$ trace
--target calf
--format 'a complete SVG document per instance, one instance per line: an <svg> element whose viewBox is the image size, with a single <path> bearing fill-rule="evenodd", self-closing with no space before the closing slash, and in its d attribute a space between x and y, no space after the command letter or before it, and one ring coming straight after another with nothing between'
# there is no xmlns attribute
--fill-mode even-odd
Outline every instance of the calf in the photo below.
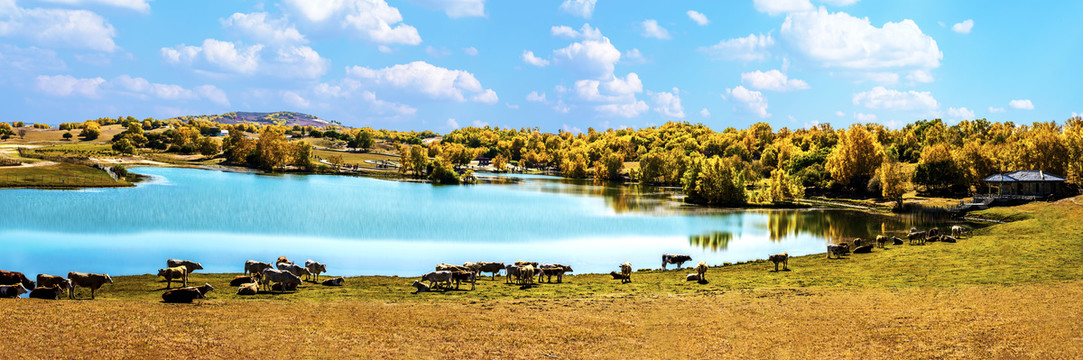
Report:
<svg viewBox="0 0 1083 360"><path fill-rule="evenodd" d="M237 290L237 295L256 295L259 290L259 283L248 283L239 285L238 292Z"/></svg>
<svg viewBox="0 0 1083 360"><path fill-rule="evenodd" d="M620 267L622 279L622 284L625 283L630 282L630 276L632 272L632 268L629 262L626 262L622 264L621 263ZM690 261L690 256L689 259Z"/></svg>
<svg viewBox="0 0 1083 360"><path fill-rule="evenodd" d="M495 280L495 276L502 270L506 267L503 262L477 262L479 273L490 272L492 275L492 280Z"/></svg>
<svg viewBox="0 0 1083 360"><path fill-rule="evenodd" d="M325 264L320 263L310 259L305 261L305 268L310 275L314 275L315 279L312 281L319 282L319 275L326 272L326 268Z"/></svg>
<svg viewBox="0 0 1083 360"><path fill-rule="evenodd" d="M192 303L194 299L200 298L201 299L205 297L200 291L195 288L179 288L166 291L162 295L163 301L167 303Z"/></svg>
<svg viewBox="0 0 1083 360"><path fill-rule="evenodd" d="M696 272L698 280L698 281L702 282L706 282L705 277L705 275L708 269L707 265L705 265L705 263L701 261L696 267Z"/></svg>
<svg viewBox="0 0 1083 360"><path fill-rule="evenodd" d="M254 275L262 274L263 270L273 268L271 264L263 262L252 260L248 260L245 264L244 271L245 269L245 274L256 274Z"/></svg>
<svg viewBox="0 0 1083 360"><path fill-rule="evenodd" d="M789 271L788 266L788 260L789 256L787 252L779 254L771 255L767 259L773 263L775 267L775 272L779 271L778 267L779 263L783 263L783 271Z"/></svg>
<svg viewBox="0 0 1083 360"><path fill-rule="evenodd" d="M186 287L186 289L194 289L200 292L201 295L206 296L206 294L214 290L213 285L212 287L209 283L205 283L205 285L197 287Z"/></svg>
<svg viewBox="0 0 1083 360"><path fill-rule="evenodd" d="M170 268L181 266L185 267L184 281L186 285L190 274L196 270L200 270L204 269L200 263L187 260L167 259L167 267Z"/></svg>
<svg viewBox="0 0 1083 360"><path fill-rule="evenodd" d="M885 248L886 243L889 241L889 237L882 235L877 235L876 238L876 243L877 247L881 248Z"/></svg>
<svg viewBox="0 0 1083 360"><path fill-rule="evenodd" d="M898 237L892 236L891 239L893 243L893 245L903 245L904 243L904 241Z"/></svg>
<svg viewBox="0 0 1083 360"><path fill-rule="evenodd" d="M951 227L951 236L954 238L961 238L963 237L965 232L965 228L963 226L959 225L955 225Z"/></svg>
<svg viewBox="0 0 1083 360"><path fill-rule="evenodd" d="M20 272L8 271L4 271L0 270L0 285L11 285L22 284L24 288L31 289L35 287L35 283L27 278L24 274Z"/></svg>
<svg viewBox="0 0 1083 360"><path fill-rule="evenodd" d="M28 292L26 288L20 283L15 285L6 285L0 286L0 298L17 298L23 294Z"/></svg>
<svg viewBox="0 0 1083 360"><path fill-rule="evenodd" d="M159 269L158 276L164 277L167 282L167 289L171 288L171 283L174 279L178 280L182 282L184 287L187 287L188 283L186 273L187 275L187 269L183 266L178 266L165 269Z"/></svg>
<svg viewBox="0 0 1083 360"><path fill-rule="evenodd" d="M860 254L871 253L873 248L873 244L869 244L867 245L859 246L854 249L853 252L855 254Z"/></svg>
<svg viewBox="0 0 1083 360"><path fill-rule="evenodd" d="M955 238L951 236L943 236L941 239L942 242L951 243L955 243L957 242L956 238Z"/></svg>
<svg viewBox="0 0 1083 360"><path fill-rule="evenodd" d="M415 292L412 293L415 294L422 292L426 292L430 291L430 286L422 283L419 281L415 280L412 285L416 288Z"/></svg>
<svg viewBox="0 0 1083 360"><path fill-rule="evenodd" d="M230 281L229 286L238 286L249 283L254 283L259 281L259 276L236 276Z"/></svg>
<svg viewBox="0 0 1083 360"><path fill-rule="evenodd" d="M323 287L324 286L342 286L346 283L345 282L344 278L340 277L339 278L329 279L322 282Z"/></svg>
<svg viewBox="0 0 1083 360"><path fill-rule="evenodd" d="M662 269L665 271L667 264L677 264L678 270L682 267L683 263L693 260L689 255L684 255L662 254Z"/></svg>
<svg viewBox="0 0 1083 360"><path fill-rule="evenodd" d="M98 289L105 284L113 284L111 277L107 274L69 272L68 277L72 286L71 292L69 294L69 298L74 298L76 287L80 286L89 288L91 291L92 299L94 299L97 288Z"/></svg>
<svg viewBox="0 0 1083 360"><path fill-rule="evenodd" d="M49 287L40 287L33 289L30 293L29 297L32 298L53 300L57 300L61 298L65 293L60 285L53 285Z"/></svg>
<svg viewBox="0 0 1083 360"><path fill-rule="evenodd" d="M430 289L438 288L437 284L447 284L442 288L446 289L450 289L453 274L449 271L434 271L423 275L421 278L422 281L428 281Z"/></svg>

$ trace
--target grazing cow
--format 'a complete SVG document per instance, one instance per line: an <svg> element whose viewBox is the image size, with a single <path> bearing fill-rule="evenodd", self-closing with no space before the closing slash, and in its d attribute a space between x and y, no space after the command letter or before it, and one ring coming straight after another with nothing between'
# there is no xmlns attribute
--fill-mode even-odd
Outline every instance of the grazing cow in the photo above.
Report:
<svg viewBox="0 0 1083 360"><path fill-rule="evenodd" d="M872 244L868 244L868 245L859 246L854 249L852 252L856 254L861 253L871 253L874 246Z"/></svg>
<svg viewBox="0 0 1083 360"><path fill-rule="evenodd" d="M0 270L0 285L12 285L21 284L25 287L23 288L32 289L35 287L35 283L27 278L24 274L20 272L8 271L4 271Z"/></svg>
<svg viewBox="0 0 1083 360"><path fill-rule="evenodd" d="M92 299L95 299L96 290L105 284L113 284L111 277L107 274L68 272L68 278L73 286L69 294L69 298L74 298L76 287L80 286L89 288L91 291Z"/></svg>
<svg viewBox="0 0 1083 360"><path fill-rule="evenodd" d="M54 300L58 300L64 295L64 291L60 285L53 285L49 287L40 287L33 289L30 293L29 297L32 298Z"/></svg>
<svg viewBox="0 0 1083 360"><path fill-rule="evenodd" d="M471 290L475 290L476 280L476 274L472 272L452 272L452 280L454 281L456 290L458 290L461 282L466 282L471 284Z"/></svg>
<svg viewBox="0 0 1083 360"><path fill-rule="evenodd" d="M421 278L422 281L428 281L430 289L439 288L439 287L435 285L441 284L446 284L442 287L445 289L450 289L453 274L449 271L434 271L423 275Z"/></svg>
<svg viewBox="0 0 1083 360"><path fill-rule="evenodd" d="M325 264L320 263L310 259L305 261L305 267L310 275L315 275L315 282L319 282L319 275L326 272L326 268Z"/></svg>
<svg viewBox="0 0 1083 360"><path fill-rule="evenodd" d="M788 259L789 257L788 252L768 256L768 260L774 263L775 268L775 272L779 271L778 267L779 263L783 263L783 271L789 271L788 266Z"/></svg>
<svg viewBox="0 0 1083 360"><path fill-rule="evenodd" d="M187 288L181 288L169 290L162 294L163 302L170 303L192 303L194 299L201 299L205 297L200 291L195 288L185 287Z"/></svg>
<svg viewBox="0 0 1083 360"><path fill-rule="evenodd" d="M37 282L37 286L40 288L49 288L55 285L60 287L59 288L64 291L71 291L71 281L62 277L43 274L38 274L36 278Z"/></svg>
<svg viewBox="0 0 1083 360"><path fill-rule="evenodd" d="M178 266L165 269L159 269L158 276L164 277L167 282L167 289L171 287L171 282L174 280L178 280L183 283L183 287L187 287L188 283L186 273L187 275L187 269L183 266Z"/></svg>
<svg viewBox="0 0 1083 360"><path fill-rule="evenodd" d="M662 269L665 271L667 264L677 264L678 270L682 267L683 263L693 260L689 255L682 255L662 254Z"/></svg>
<svg viewBox="0 0 1083 360"><path fill-rule="evenodd" d="M285 271L273 269L264 269L261 281L264 287L272 290L271 285L272 283L279 284L284 290L294 289L301 284L300 278L292 273Z"/></svg>
<svg viewBox="0 0 1083 360"><path fill-rule="evenodd" d="M238 292L237 290L237 295L256 295L259 290L259 283L248 283L239 285Z"/></svg>
<svg viewBox="0 0 1083 360"><path fill-rule="evenodd" d="M951 236L955 238L961 238L963 237L965 232L965 228L963 226L959 225L953 225L951 229Z"/></svg>
<svg viewBox="0 0 1083 360"><path fill-rule="evenodd" d="M0 286L0 298L17 298L23 294L28 292L26 288L20 283L15 285L6 285Z"/></svg>
<svg viewBox="0 0 1083 360"><path fill-rule="evenodd" d="M412 285L416 288L415 292L412 293L415 294L422 292L429 292L430 290L430 286L422 283L419 281L415 280Z"/></svg>
<svg viewBox="0 0 1083 360"><path fill-rule="evenodd" d="M480 266L478 263L474 262L464 262L463 267L467 269L475 274L479 274L480 272Z"/></svg>
<svg viewBox="0 0 1083 360"><path fill-rule="evenodd" d="M552 276L557 276L558 280L557 283L562 283L562 278L565 272L569 272L571 268L568 266L557 264L544 264L540 265L539 272L539 282L541 281L541 277L544 276L546 277L546 282L551 282Z"/></svg>
<svg viewBox="0 0 1083 360"><path fill-rule="evenodd" d="M622 279L622 284L624 283L631 282L630 277L632 272L632 268L629 262L626 262L622 264L621 263L620 267ZM665 259L665 256L662 258ZM689 259L690 261L690 256Z"/></svg>
<svg viewBox="0 0 1083 360"><path fill-rule="evenodd" d="M330 279L323 281L322 284L324 286L342 286L346 283L345 282L344 278L340 277L332 279Z"/></svg>
<svg viewBox="0 0 1083 360"><path fill-rule="evenodd" d="M262 274L263 270L273 268L271 264L263 262L252 260L247 260L245 264L245 274L252 274L257 275Z"/></svg>
<svg viewBox="0 0 1083 360"><path fill-rule="evenodd" d="M254 283L259 281L259 276L255 275L253 276L237 276L232 279L229 284L231 286L238 286L249 283Z"/></svg>
<svg viewBox="0 0 1083 360"><path fill-rule="evenodd" d="M174 267L181 266L185 267L184 282L187 283L189 279L190 274L196 270L200 270L204 269L200 263L186 260L167 259L167 267L171 268Z"/></svg>
<svg viewBox="0 0 1083 360"><path fill-rule="evenodd" d="M479 273L490 272L492 275L492 280L495 280L495 276L506 267L503 262L482 262L480 261L476 263L479 267Z"/></svg>
<svg viewBox="0 0 1083 360"><path fill-rule="evenodd" d="M828 244L827 247L827 257L829 260L833 254L836 258L840 258L849 252L848 246L839 244L841 245Z"/></svg>
<svg viewBox="0 0 1083 360"><path fill-rule="evenodd" d="M702 260L695 268L698 279L698 281L702 282L706 282L705 277L705 275L708 269L708 267Z"/></svg>
<svg viewBox="0 0 1083 360"><path fill-rule="evenodd" d="M885 246L889 239L887 236L883 235L877 235L876 238L876 243L877 247L881 248L885 248Z"/></svg>
<svg viewBox="0 0 1083 360"><path fill-rule="evenodd" d="M914 245L915 241L920 245L924 245L927 235L927 231L916 231L916 229L911 229L911 232L908 233L907 237L909 241L909 245Z"/></svg>
<svg viewBox="0 0 1083 360"><path fill-rule="evenodd" d="M519 275L519 270L521 267L517 265L510 264L505 266L505 270L506 284L510 284L512 279L518 279Z"/></svg>
<svg viewBox="0 0 1083 360"><path fill-rule="evenodd" d="M536 268L532 265L525 265L519 268L519 284L526 286L533 285L533 278Z"/></svg>
<svg viewBox="0 0 1083 360"><path fill-rule="evenodd" d="M904 241L898 237L892 236L891 239L893 241L893 245L903 245L904 243Z"/></svg>
<svg viewBox="0 0 1083 360"><path fill-rule="evenodd" d="M309 271L304 267L295 264L289 263L277 263L277 269L282 271L286 271L298 277L299 278L303 275L308 275Z"/></svg>
<svg viewBox="0 0 1083 360"><path fill-rule="evenodd" d="M618 271L611 271L610 274L613 278L615 280L624 280L628 278L622 274L617 272Z"/></svg>
<svg viewBox="0 0 1083 360"><path fill-rule="evenodd" d="M686 277L686 281L700 281L700 277L699 274L693 273L691 274L687 274Z"/></svg>

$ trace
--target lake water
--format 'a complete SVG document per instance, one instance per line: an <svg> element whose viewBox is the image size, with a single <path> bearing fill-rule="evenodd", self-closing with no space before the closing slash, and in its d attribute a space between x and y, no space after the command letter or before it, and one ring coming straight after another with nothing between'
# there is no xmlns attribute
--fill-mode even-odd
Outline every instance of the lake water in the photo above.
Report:
<svg viewBox="0 0 1083 360"><path fill-rule="evenodd" d="M548 177L528 176L502 184L446 186L342 176L298 175L273 176L175 168L138 168L133 171L153 178L133 188L68 191L14 189L0 190L0 269L25 272L30 278L39 273L63 275L70 271L109 273L113 275L156 273L168 257L200 261L208 272L241 272L247 259L271 262L281 255L301 263L310 258L325 263L332 275L420 275L441 262L460 264L467 261L534 261L572 265L576 272L609 272L627 260L636 268L658 268L661 253L690 254L694 260L717 264L755 259L785 251L793 255L822 253L828 239L868 238L882 232L900 233L916 223L844 210L700 211L671 200L674 190L617 186L606 187Z"/></svg>

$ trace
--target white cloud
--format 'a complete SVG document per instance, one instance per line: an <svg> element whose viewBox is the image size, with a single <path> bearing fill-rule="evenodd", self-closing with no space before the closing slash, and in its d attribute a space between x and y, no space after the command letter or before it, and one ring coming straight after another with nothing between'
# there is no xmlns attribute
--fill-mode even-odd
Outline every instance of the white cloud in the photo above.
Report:
<svg viewBox="0 0 1083 360"><path fill-rule="evenodd" d="M975 118L975 113L965 107L958 108L950 107L947 112L949 118L963 120L971 120Z"/></svg>
<svg viewBox="0 0 1083 360"><path fill-rule="evenodd" d="M851 5L858 2L860 0L817 0L820 2L836 6L846 6Z"/></svg>
<svg viewBox="0 0 1083 360"><path fill-rule="evenodd" d="M766 59L769 54L767 48L772 46L774 42L773 38L769 35L762 35L751 34L747 37L724 40L716 44L709 47L704 47L700 49L717 58L728 60L738 60L745 61L762 60Z"/></svg>
<svg viewBox="0 0 1083 360"><path fill-rule="evenodd" d="M227 96L224 91L212 85L204 85L200 86L197 86L194 90L199 96L222 106L229 107L230 103Z"/></svg>
<svg viewBox="0 0 1083 360"><path fill-rule="evenodd" d="M706 108L703 108L699 113L701 117L707 118L705 117L710 117L711 115L710 111Z"/></svg>
<svg viewBox="0 0 1083 360"><path fill-rule="evenodd" d="M558 7L565 12L577 16L589 19L592 15L597 0L566 0Z"/></svg>
<svg viewBox="0 0 1083 360"><path fill-rule="evenodd" d="M761 92L749 90L740 85L734 88L726 90L730 97L732 99L744 105L749 112L761 118L766 118L771 116L771 114L767 112L768 104L767 100Z"/></svg>
<svg viewBox="0 0 1083 360"><path fill-rule="evenodd" d="M306 43L307 39L292 25L291 26L285 18L275 19L268 19L268 14L260 12L247 14L241 13L235 13L228 18L221 20L223 27L232 30L241 35L262 43L283 44Z"/></svg>
<svg viewBox="0 0 1083 360"><path fill-rule="evenodd" d="M112 52L118 49L113 39L117 35L114 27L102 17L92 11L80 10L30 8L21 8L12 0L0 0L0 37L12 37L18 39L27 39L44 46Z"/></svg>
<svg viewBox="0 0 1083 360"><path fill-rule="evenodd" d="M1031 101L1032 100L1026 99L1020 100L1014 100L1010 101L1009 106L1014 109L1025 110L1033 110L1034 106Z"/></svg>
<svg viewBox="0 0 1083 360"><path fill-rule="evenodd" d="M671 39L671 36L667 30L659 25L657 21L653 19L644 20L641 24L642 28L642 36L651 38L662 39Z"/></svg>
<svg viewBox="0 0 1083 360"><path fill-rule="evenodd" d="M497 99L496 93L490 89L484 89L474 75L466 71L460 70L451 70L433 65L422 61L416 61L406 64L401 64L377 70L365 67L355 66L347 68L347 74L355 78L366 80L370 83L391 88L400 91L414 92L426 95L435 99L449 99L462 102L467 101L467 94L472 94L471 100L488 104L495 103Z"/></svg>
<svg viewBox="0 0 1083 360"><path fill-rule="evenodd" d="M314 50L307 46L286 46L276 50L274 61L268 64L267 70L270 74L287 78L296 78L313 79L318 78L327 72L330 62L328 59L323 58Z"/></svg>
<svg viewBox="0 0 1083 360"><path fill-rule="evenodd" d="M679 95L679 88L674 87L672 92L660 92L652 94L655 105L655 111L667 117L674 118L683 119L685 116Z"/></svg>
<svg viewBox="0 0 1083 360"><path fill-rule="evenodd" d="M130 92L136 95L147 95L162 99L171 100L192 99L197 96L192 90L186 89L178 85L152 83L143 78L133 78L128 75L122 75L108 82L110 85L124 91Z"/></svg>
<svg viewBox="0 0 1083 360"><path fill-rule="evenodd" d="M649 107L644 101L634 101L630 103L609 104L599 105L595 107L595 110L604 115L618 116L628 118L630 118L638 116L649 109Z"/></svg>
<svg viewBox="0 0 1083 360"><path fill-rule="evenodd" d="M564 114L566 114L571 110L570 106L564 103L563 100L558 100L556 104L553 107L554 111Z"/></svg>
<svg viewBox="0 0 1083 360"><path fill-rule="evenodd" d="M310 106L311 102L296 92L292 91L283 91L281 94L283 102L291 106L303 108L307 108Z"/></svg>
<svg viewBox="0 0 1083 360"><path fill-rule="evenodd" d="M434 57L445 57L451 55L451 50L442 47L440 48L436 48L432 46L427 46L425 50L428 55Z"/></svg>
<svg viewBox="0 0 1083 360"><path fill-rule="evenodd" d="M0 78L6 77L23 76L41 73L43 71L59 71L68 69L66 63L58 57L56 51L31 46L26 48L5 44L0 44ZM11 75L3 75L10 70Z"/></svg>
<svg viewBox="0 0 1083 360"><path fill-rule="evenodd" d="M862 122L874 122L878 119L877 115L873 114L858 113L854 113L854 117L857 121Z"/></svg>
<svg viewBox="0 0 1083 360"><path fill-rule="evenodd" d="M531 65L539 67L544 67L550 64L549 60L537 57L534 55L533 51L524 50L521 57L524 62Z"/></svg>
<svg viewBox="0 0 1083 360"><path fill-rule="evenodd" d="M614 64L620 60L621 52L612 45L607 37L599 39L593 39L573 43L566 47L553 52L554 61L558 64L565 66L578 73L593 78L603 78L612 75L614 68Z"/></svg>
<svg viewBox="0 0 1083 360"><path fill-rule="evenodd" d="M787 75L777 70L770 70L765 72L757 71L741 74L742 84L754 89L774 91L787 91L808 89L809 85L805 81L797 79L788 79Z"/></svg>
<svg viewBox="0 0 1083 360"><path fill-rule="evenodd" d="M643 92L642 82L636 73L629 73L623 78L610 75L609 79L603 81L587 79L576 81L575 86L575 92L580 99L587 102L604 103L596 106L595 110L604 115L627 117L635 117L649 109L646 103L636 99L635 94Z"/></svg>
<svg viewBox="0 0 1083 360"><path fill-rule="evenodd" d="M836 111L835 114L837 117L841 117L845 116L845 113L841 111Z"/></svg>
<svg viewBox="0 0 1083 360"><path fill-rule="evenodd" d="M913 71L908 74L906 78L912 82L917 83L927 83L932 82L935 80L932 75L928 71L919 69Z"/></svg>
<svg viewBox="0 0 1083 360"><path fill-rule="evenodd" d="M709 19L703 14L699 12L692 10L688 10L686 13L688 17L700 26L704 26L710 23Z"/></svg>
<svg viewBox="0 0 1083 360"><path fill-rule="evenodd" d="M300 0L284 0L285 8L314 27L327 27L333 32L345 30L352 32L354 36L382 45L393 44L416 45L422 41L417 29L412 26L403 23L403 17L397 8L389 6L385 0L336 0L322 1Z"/></svg>
<svg viewBox="0 0 1083 360"><path fill-rule="evenodd" d="M221 41L214 39L206 39L201 46L188 46L183 44L170 48L162 48L161 53L166 62L173 64L192 64L198 60L203 60L223 70L235 73L246 74L254 74L260 67L260 54L264 46L259 44L246 47L232 42Z"/></svg>
<svg viewBox="0 0 1083 360"><path fill-rule="evenodd" d="M1002 113L1006 111L1004 108L1000 107L989 107L988 110L988 112L993 113Z"/></svg>
<svg viewBox="0 0 1083 360"><path fill-rule="evenodd" d="M551 34L554 36L564 37L572 39L579 37L580 33L568 26L562 25L556 26L551 27Z"/></svg>
<svg viewBox="0 0 1083 360"><path fill-rule="evenodd" d="M902 67L912 67L928 69L939 67L942 55L935 40L922 32L920 28L911 20L907 19L900 22L888 22L879 28L871 25L868 18L857 18L843 12L830 13L821 7L816 11L788 14L780 32L793 48L811 59L819 62L826 67L838 67L856 69L876 69Z"/></svg>
<svg viewBox="0 0 1083 360"><path fill-rule="evenodd" d="M489 125L487 122L484 122L480 120L475 120L473 121L472 122L472 126L480 128L482 128Z"/></svg>
<svg viewBox="0 0 1083 360"><path fill-rule="evenodd" d="M930 92L918 92L913 90L902 92L895 90L882 87L876 87L868 91L854 94L852 100L854 105L858 105L873 109L900 110L933 110L939 108L939 103L933 97Z"/></svg>
<svg viewBox="0 0 1083 360"><path fill-rule="evenodd" d="M632 49L624 52L623 57L626 62L639 64L640 63L646 63L647 59L643 55L636 47Z"/></svg>
<svg viewBox="0 0 1083 360"><path fill-rule="evenodd" d="M322 57L310 47L299 45L276 45L266 52L263 44L246 46L242 44L214 39L206 39L200 46L178 45L171 48L161 48L161 57L168 64L190 66L200 71L209 67L216 71L223 71L227 73L247 75L264 74L284 78L300 78L311 79L321 77L327 70L331 61Z"/></svg>
<svg viewBox="0 0 1083 360"><path fill-rule="evenodd" d="M95 98L99 96L99 91L102 84L107 81L99 77L91 78L77 78L67 75L57 75L53 76L39 75L36 79L36 84L39 91L48 95L61 97L65 97L73 95Z"/></svg>
<svg viewBox="0 0 1083 360"><path fill-rule="evenodd" d="M591 40L601 40L603 37L599 29L591 27L589 23L585 23L578 31L568 26L563 25L551 27L551 35L561 37L572 39L581 38Z"/></svg>
<svg viewBox="0 0 1083 360"><path fill-rule="evenodd" d="M540 93L536 91L532 91L531 93L526 96L526 100L530 102L545 102L546 100L546 94L543 92Z"/></svg>
<svg viewBox="0 0 1083 360"><path fill-rule="evenodd" d="M414 0L427 8L443 10L447 16L451 18L474 17L480 17L485 16L485 0Z"/></svg>
<svg viewBox="0 0 1083 360"><path fill-rule="evenodd" d="M809 11L814 9L813 5L807 0L753 0L754 7L757 11L766 13L772 16L785 13Z"/></svg>
<svg viewBox="0 0 1083 360"><path fill-rule="evenodd" d="M453 118L449 118L446 122L446 127L453 129L457 129L460 127L457 121Z"/></svg>
<svg viewBox="0 0 1083 360"><path fill-rule="evenodd" d="M150 11L149 0L38 0L41 1L55 3L60 3L70 5L83 6L96 4L131 9L139 12L146 13Z"/></svg>
<svg viewBox="0 0 1083 360"><path fill-rule="evenodd" d="M476 56L479 54L478 50L474 47L466 47L468 48L464 48L463 50L466 55L472 56Z"/></svg>
<svg viewBox="0 0 1083 360"><path fill-rule="evenodd" d="M962 22L954 24L952 27L952 30L957 33L965 34L969 34L974 24L973 19L969 19Z"/></svg>

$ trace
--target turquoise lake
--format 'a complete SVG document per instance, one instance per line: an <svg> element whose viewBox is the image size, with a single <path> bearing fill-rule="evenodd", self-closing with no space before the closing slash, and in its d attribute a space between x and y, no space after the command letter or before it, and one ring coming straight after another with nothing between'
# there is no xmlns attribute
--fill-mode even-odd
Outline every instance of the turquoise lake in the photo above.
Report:
<svg viewBox="0 0 1083 360"><path fill-rule="evenodd" d="M609 272L627 260L636 268L659 268L661 253L690 254L694 260L713 264L750 260L785 251L793 255L823 253L827 241L902 232L919 223L843 210L779 210L707 211L671 200L673 190L617 186L606 187L542 176L523 176L516 183L445 186L344 176L292 175L274 176L176 168L137 168L132 171L152 177L134 188L67 191L16 189L0 190L0 269L24 272L31 278L38 273L61 275L74 271L125 275L155 273L169 257L201 262L207 272L241 272L247 259L271 262L281 255L300 263L310 258L326 264L331 275L420 275L442 262L458 264L468 261L534 261L572 265L576 272Z"/></svg>

